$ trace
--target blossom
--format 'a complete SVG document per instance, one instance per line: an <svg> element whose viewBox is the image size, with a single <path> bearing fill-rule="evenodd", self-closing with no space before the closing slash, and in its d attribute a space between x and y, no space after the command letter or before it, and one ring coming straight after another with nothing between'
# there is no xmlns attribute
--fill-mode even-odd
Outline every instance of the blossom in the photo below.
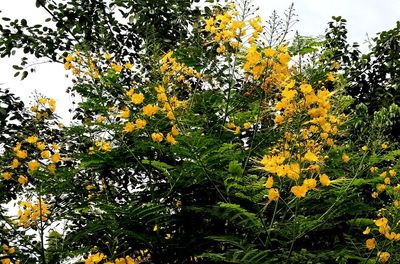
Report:
<svg viewBox="0 0 400 264"><path fill-rule="evenodd" d="M46 159L48 159L49 158L51 154L49 150L45 150L40 153L41 157L41 158Z"/></svg>
<svg viewBox="0 0 400 264"><path fill-rule="evenodd" d="M368 250L373 250L376 246L376 242L375 238L371 238L367 240L366 241L366 246Z"/></svg>
<svg viewBox="0 0 400 264"><path fill-rule="evenodd" d="M100 262L107 257L102 253L99 252L94 255L89 255L89 257L85 260L85 264L96 264Z"/></svg>
<svg viewBox="0 0 400 264"><path fill-rule="evenodd" d="M303 183L303 187L304 185L308 190L312 190L316 189L316 186L317 184L315 179L305 179Z"/></svg>
<svg viewBox="0 0 400 264"><path fill-rule="evenodd" d="M378 257L380 262L385 263L389 260L390 256L390 253L386 252L380 252L380 250L377 254Z"/></svg>
<svg viewBox="0 0 400 264"><path fill-rule="evenodd" d="M271 176L269 176L265 184L264 184L266 188L270 189L270 187L271 189L274 183L273 177Z"/></svg>
<svg viewBox="0 0 400 264"><path fill-rule="evenodd" d="M137 105L141 104L144 100L144 95L141 93L134 93L131 97L131 101L132 103Z"/></svg>
<svg viewBox="0 0 400 264"><path fill-rule="evenodd" d="M366 145L361 148L363 151L368 151L368 145L367 147Z"/></svg>
<svg viewBox="0 0 400 264"><path fill-rule="evenodd" d="M142 109L144 114L149 117L151 117L155 114L157 113L158 109L158 107L150 104L147 105Z"/></svg>
<svg viewBox="0 0 400 264"><path fill-rule="evenodd" d="M380 218L376 220L374 220L375 225L378 227L382 226L386 226L388 222L388 219L384 217L383 217L381 218Z"/></svg>
<svg viewBox="0 0 400 264"><path fill-rule="evenodd" d="M298 198L305 197L308 190L309 189L305 186L303 185L301 186L294 186L291 188L291 192Z"/></svg>
<svg viewBox="0 0 400 264"><path fill-rule="evenodd" d="M166 137L167 142L168 142L173 145L177 144L177 142L173 136L169 133L168 133Z"/></svg>
<svg viewBox="0 0 400 264"><path fill-rule="evenodd" d="M178 129L177 129L176 125L173 125L171 129L171 134L174 136L178 136L180 134Z"/></svg>
<svg viewBox="0 0 400 264"><path fill-rule="evenodd" d="M317 155L316 155L313 153L309 151L304 155L304 156L303 160L311 162L315 162L319 160L318 159Z"/></svg>
<svg viewBox="0 0 400 264"><path fill-rule="evenodd" d="M120 112L120 117L126 119L128 119L130 115L130 109L128 107L124 107Z"/></svg>
<svg viewBox="0 0 400 264"><path fill-rule="evenodd" d="M320 174L320 179L319 179L321 184L324 186L326 186L330 185L330 180L328 176L329 175L323 174L321 176Z"/></svg>
<svg viewBox="0 0 400 264"><path fill-rule="evenodd" d="M147 123L145 120L141 119L137 119L135 122L136 127L140 129L146 128L145 127Z"/></svg>
<svg viewBox="0 0 400 264"><path fill-rule="evenodd" d="M28 181L27 177L26 177L22 175L20 175L18 179L18 181L21 185L25 185Z"/></svg>
<svg viewBox="0 0 400 264"><path fill-rule="evenodd" d="M175 120L176 119L174 113L172 111L168 111L167 116L168 119L171 120Z"/></svg>
<svg viewBox="0 0 400 264"><path fill-rule="evenodd" d="M17 150L16 152L16 156L21 159L23 159L27 158L28 154L26 150Z"/></svg>
<svg viewBox="0 0 400 264"><path fill-rule="evenodd" d="M18 160L19 159L13 159L10 165L13 169L16 169L20 164Z"/></svg>
<svg viewBox="0 0 400 264"><path fill-rule="evenodd" d="M344 163L348 163L348 162L350 159L350 157L345 153L344 152L342 156L342 160Z"/></svg>
<svg viewBox="0 0 400 264"><path fill-rule="evenodd" d="M8 172L3 172L2 175L3 179L6 180L10 180L12 177L12 173Z"/></svg>
<svg viewBox="0 0 400 264"><path fill-rule="evenodd" d="M247 122L243 124L243 128L246 129L247 129L251 128L252 124L253 123Z"/></svg>
<svg viewBox="0 0 400 264"><path fill-rule="evenodd" d="M278 201L279 199L279 192L277 188L271 188L273 189L269 189L268 196L269 201Z"/></svg>
<svg viewBox="0 0 400 264"><path fill-rule="evenodd" d="M301 86L300 84L300 89L303 94L308 94L312 92L313 92L312 86L308 84L302 84Z"/></svg>
<svg viewBox="0 0 400 264"><path fill-rule="evenodd" d="M368 235L369 234L371 230L370 227L367 227L363 232L364 235Z"/></svg>
<svg viewBox="0 0 400 264"><path fill-rule="evenodd" d="M32 172L36 171L40 166L40 163L39 162L35 160L31 160L28 164L29 171Z"/></svg>
<svg viewBox="0 0 400 264"><path fill-rule="evenodd" d="M28 143L33 144L37 142L38 140L39 139L35 136L29 136L26 140Z"/></svg>
<svg viewBox="0 0 400 264"><path fill-rule="evenodd" d="M37 142L36 145L37 148L42 151L44 150L46 146L44 142Z"/></svg>
<svg viewBox="0 0 400 264"><path fill-rule="evenodd" d="M58 163L60 160L60 155L57 151L57 153L54 153L51 157L51 161L54 163Z"/></svg>
<svg viewBox="0 0 400 264"><path fill-rule="evenodd" d="M161 142L163 139L163 134L158 132L159 133L152 133L152 134L151 136L153 141L156 142Z"/></svg>
<svg viewBox="0 0 400 264"><path fill-rule="evenodd" d="M125 133L129 133L133 131L135 127L135 125L131 122L127 122L124 126L124 130L123 130Z"/></svg>

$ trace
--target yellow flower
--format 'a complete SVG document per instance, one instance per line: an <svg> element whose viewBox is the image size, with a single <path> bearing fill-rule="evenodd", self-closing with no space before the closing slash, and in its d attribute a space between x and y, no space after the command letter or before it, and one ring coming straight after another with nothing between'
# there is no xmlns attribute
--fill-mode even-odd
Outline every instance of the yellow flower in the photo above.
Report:
<svg viewBox="0 0 400 264"><path fill-rule="evenodd" d="M10 180L12 177L12 173L8 172L3 172L2 175L3 179L6 180Z"/></svg>
<svg viewBox="0 0 400 264"><path fill-rule="evenodd" d="M16 156L21 159L25 159L28 155L27 151L25 150L17 150L16 152Z"/></svg>
<svg viewBox="0 0 400 264"><path fill-rule="evenodd" d="M11 264L11 260L8 258L4 258L1 260L1 264Z"/></svg>
<svg viewBox="0 0 400 264"><path fill-rule="evenodd" d="M342 156L342 161L345 163L349 163L347 162L351 159L350 158L345 152Z"/></svg>
<svg viewBox="0 0 400 264"><path fill-rule="evenodd" d="M378 197L378 193L377 192L373 192L371 195L371 197L375 199L376 198Z"/></svg>
<svg viewBox="0 0 400 264"><path fill-rule="evenodd" d="M368 235L369 234L371 230L370 227L367 227L363 232L364 235Z"/></svg>
<svg viewBox="0 0 400 264"><path fill-rule="evenodd" d="M120 113L120 117L126 119L128 119L130 116L130 109L128 107L124 107L121 111Z"/></svg>
<svg viewBox="0 0 400 264"><path fill-rule="evenodd" d="M171 234L167 233L165 237L166 240L168 240L172 238Z"/></svg>
<svg viewBox="0 0 400 264"><path fill-rule="evenodd" d="M129 256L126 256L126 264L135 264L135 263L134 259Z"/></svg>
<svg viewBox="0 0 400 264"><path fill-rule="evenodd" d="M270 189L270 187L271 189L274 183L273 177L271 176L269 176L265 184L264 184L266 188Z"/></svg>
<svg viewBox="0 0 400 264"><path fill-rule="evenodd" d="M243 124L243 128L246 129L247 129L251 128L252 124L253 123L247 122Z"/></svg>
<svg viewBox="0 0 400 264"><path fill-rule="evenodd" d="M376 187L379 193L380 192L381 192L385 191L386 187L386 185L384 184L378 184Z"/></svg>
<svg viewBox="0 0 400 264"><path fill-rule="evenodd" d="M378 168L376 167L371 167L370 170L371 173L376 173L378 170Z"/></svg>
<svg viewBox="0 0 400 264"><path fill-rule="evenodd" d="M396 172L392 169L390 170L389 171L389 175L392 177L396 176Z"/></svg>
<svg viewBox="0 0 400 264"><path fill-rule="evenodd" d="M58 163L60 160L60 155L57 151L57 153L54 153L51 157L51 161L54 163Z"/></svg>
<svg viewBox="0 0 400 264"><path fill-rule="evenodd" d="M312 190L316 189L316 187L317 183L315 179L305 179L303 183L303 187L304 185L308 190Z"/></svg>
<svg viewBox="0 0 400 264"><path fill-rule="evenodd" d="M44 150L46 146L44 142L37 142L36 145L37 148L42 151Z"/></svg>
<svg viewBox="0 0 400 264"><path fill-rule="evenodd" d="M328 176L329 175L324 174L320 175L320 180L319 178L321 185L326 186L330 185L330 180Z"/></svg>
<svg viewBox="0 0 400 264"><path fill-rule="evenodd" d="M305 186L303 185L301 186L294 186L291 188L291 192L298 198L305 197L308 190L309 189Z"/></svg>
<svg viewBox="0 0 400 264"><path fill-rule="evenodd" d="M150 104L147 105L142 109L144 114L149 117L151 117L155 114L157 113L158 109L158 107Z"/></svg>
<svg viewBox="0 0 400 264"><path fill-rule="evenodd" d="M131 70L133 66L131 63L128 62L123 65L129 70Z"/></svg>
<svg viewBox="0 0 400 264"><path fill-rule="evenodd" d="M104 55L104 56L106 60L110 60L111 58L111 54L107 53L105 54Z"/></svg>
<svg viewBox="0 0 400 264"><path fill-rule="evenodd" d="M10 166L14 169L16 169L20 164L18 160L19 159L13 159L11 165Z"/></svg>
<svg viewBox="0 0 400 264"><path fill-rule="evenodd" d="M268 197L268 198L270 202L273 201L278 201L279 199L279 193L278 189L274 188L270 189L269 188Z"/></svg>
<svg viewBox="0 0 400 264"><path fill-rule="evenodd" d="M54 164L49 164L48 167L47 167L50 173L50 174L55 175L56 171L56 165Z"/></svg>
<svg viewBox="0 0 400 264"><path fill-rule="evenodd" d="M382 149L387 149L388 147L388 145L384 143L382 143L381 146Z"/></svg>
<svg viewBox="0 0 400 264"><path fill-rule="evenodd" d="M178 129L177 129L176 125L173 125L171 129L171 134L174 136L178 136L180 134Z"/></svg>
<svg viewBox="0 0 400 264"><path fill-rule="evenodd" d="M97 117L96 121L99 123L103 123L105 121L105 117L100 115L100 116Z"/></svg>
<svg viewBox="0 0 400 264"><path fill-rule="evenodd" d="M167 142L168 142L173 145L177 144L177 142L173 136L169 133L168 133L166 137Z"/></svg>
<svg viewBox="0 0 400 264"><path fill-rule="evenodd" d="M281 115L279 114L275 116L275 122L278 126L280 124L284 121L284 117Z"/></svg>
<svg viewBox="0 0 400 264"><path fill-rule="evenodd" d="M170 120L175 120L175 117L173 112L171 111L170 110L167 114L167 118Z"/></svg>
<svg viewBox="0 0 400 264"><path fill-rule="evenodd" d="M389 185L391 181L390 182L390 178L386 177L384 180L384 183L388 185Z"/></svg>
<svg viewBox="0 0 400 264"><path fill-rule="evenodd" d="M127 122L124 127L124 130L122 130L126 133L129 133L133 131L135 127L135 125L131 122Z"/></svg>
<svg viewBox="0 0 400 264"><path fill-rule="evenodd" d="M368 151L368 145L367 147L366 145L361 148L363 151Z"/></svg>
<svg viewBox="0 0 400 264"><path fill-rule="evenodd" d="M159 93L157 96L157 98L158 102L162 103L167 101L168 99L166 94L164 93Z"/></svg>
<svg viewBox="0 0 400 264"><path fill-rule="evenodd" d="M154 232L158 231L158 225L154 225L153 230Z"/></svg>
<svg viewBox="0 0 400 264"><path fill-rule="evenodd" d="M122 65L114 63L111 63L111 65L112 69L114 69L117 73L118 71L118 73L122 71L123 67Z"/></svg>
<svg viewBox="0 0 400 264"><path fill-rule="evenodd" d="M327 73L327 80L332 82L336 79L335 78L332 72L328 72L330 73Z"/></svg>
<svg viewBox="0 0 400 264"><path fill-rule="evenodd" d="M144 95L141 93L134 93L131 97L131 101L132 103L137 105L141 104L144 100Z"/></svg>
<svg viewBox="0 0 400 264"><path fill-rule="evenodd" d="M221 45L217 48L216 52L217 50L217 53L222 53L226 51L226 49L225 45Z"/></svg>
<svg viewBox="0 0 400 264"><path fill-rule="evenodd" d="M306 161L310 162L314 162L318 161L318 159L317 155L316 155L313 153L309 151L304 155L304 156L303 160Z"/></svg>
<svg viewBox="0 0 400 264"><path fill-rule="evenodd" d="M35 160L31 160L28 164L29 171L32 172L36 171L40 166L40 163L39 162Z"/></svg>
<svg viewBox="0 0 400 264"><path fill-rule="evenodd" d="M49 158L51 154L49 150L46 150L42 151L40 155L41 155L41 158L46 159L48 159Z"/></svg>
<svg viewBox="0 0 400 264"><path fill-rule="evenodd" d="M18 179L18 181L21 185L25 185L28 181L27 177L26 177L22 175L20 175Z"/></svg>
<svg viewBox="0 0 400 264"><path fill-rule="evenodd" d="M385 263L389 260L390 256L390 253L386 252L380 252L380 250L377 254L378 258L379 256L379 260L381 263Z"/></svg>
<svg viewBox="0 0 400 264"><path fill-rule="evenodd" d="M40 98L37 100L39 102L37 103L44 104L47 102L47 98L42 98L44 97Z"/></svg>
<svg viewBox="0 0 400 264"><path fill-rule="evenodd" d="M376 220L374 220L375 225L378 227L382 226L386 226L388 222L388 219L384 217L383 217L381 218L380 218Z"/></svg>
<svg viewBox="0 0 400 264"><path fill-rule="evenodd" d="M31 136L27 138L26 141L31 144L33 144L37 142L38 140L39 139L35 136Z"/></svg>
<svg viewBox="0 0 400 264"><path fill-rule="evenodd" d="M312 92L313 92L312 86L308 84L302 84L301 86L300 84L300 89L303 94L308 94Z"/></svg>
<svg viewBox="0 0 400 264"><path fill-rule="evenodd" d="M163 139L163 134L161 133L152 133L152 134L151 136L153 141L156 142L161 142Z"/></svg>
<svg viewBox="0 0 400 264"><path fill-rule="evenodd" d="M371 239L366 240L366 246L368 250L373 250L376 246L376 242L375 238L371 238Z"/></svg>
<svg viewBox="0 0 400 264"><path fill-rule="evenodd" d="M147 123L145 120L141 119L137 119L135 122L136 127L140 129L146 128L145 127Z"/></svg>
<svg viewBox="0 0 400 264"><path fill-rule="evenodd" d="M15 248L12 247L8 249L8 253L10 254L14 254L15 252Z"/></svg>

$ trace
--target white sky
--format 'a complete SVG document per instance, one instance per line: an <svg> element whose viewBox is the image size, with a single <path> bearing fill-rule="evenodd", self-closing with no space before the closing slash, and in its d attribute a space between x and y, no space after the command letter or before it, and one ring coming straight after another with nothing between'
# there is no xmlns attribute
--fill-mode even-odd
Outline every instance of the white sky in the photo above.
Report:
<svg viewBox="0 0 400 264"><path fill-rule="evenodd" d="M347 23L348 35L350 42L357 41L360 45L365 41L367 32L370 37L374 37L377 32L394 28L396 20L400 20L400 0L299 0L295 1L291 0L254 0L255 6L260 6L259 14L265 21L274 9L281 14L294 2L299 21L294 28L302 35L314 36L323 35L329 21L330 21L332 16L341 16L347 19ZM64 91L72 83L65 76L66 72L60 64L52 63L39 64L35 66L36 73L30 74L27 79L21 82L18 77L13 77L14 71L11 65L19 63L19 58L14 57L10 58L0 58L0 84L2 88L9 88L26 102L30 102L32 93L35 89L48 97L56 98L57 102L57 112L67 124L71 119L68 109L71 105L72 100ZM4 16L14 18L27 18L28 22L34 24L43 23L44 19L48 17L45 11L35 8L35 0L0 0L0 17Z"/></svg>

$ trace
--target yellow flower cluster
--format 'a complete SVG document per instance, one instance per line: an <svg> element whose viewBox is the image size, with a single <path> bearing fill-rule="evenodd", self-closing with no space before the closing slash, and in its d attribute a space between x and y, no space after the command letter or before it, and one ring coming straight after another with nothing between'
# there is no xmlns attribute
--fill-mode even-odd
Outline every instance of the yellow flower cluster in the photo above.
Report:
<svg viewBox="0 0 400 264"><path fill-rule="evenodd" d="M118 258L113 261L107 261L103 263L105 264L132 264L139 263L144 259L142 258L147 258L151 257L147 249L145 250L140 250L140 255L134 258L133 258L129 256ZM95 254L90 254L84 261L85 264L97 264L107 259L106 255L100 252L99 252Z"/></svg>
<svg viewBox="0 0 400 264"><path fill-rule="evenodd" d="M391 186L391 184L395 182L391 180L397 175L396 171L392 168L389 167L387 170L383 170L379 175L383 182L376 185L376 191L372 193L372 197L375 198L377 198L380 192L381 193L386 191L387 186ZM379 169L376 167L371 167L369 171L373 174L377 173ZM400 185L396 185L398 186L394 186L395 191L400 189Z"/></svg>
<svg viewBox="0 0 400 264"><path fill-rule="evenodd" d="M245 36L246 32L245 26L247 26L245 21L241 20L234 4L232 4L229 10L222 14L218 14L215 16L210 18L205 21L205 31L210 33L212 38L212 42L216 43L218 44L217 53L224 53L226 50L226 44L230 45L232 48L236 49L240 45L241 41L241 37ZM254 25L258 24L255 20Z"/></svg>
<svg viewBox="0 0 400 264"><path fill-rule="evenodd" d="M49 173L54 175L56 171L56 164L61 161L61 157L59 152L59 148L54 142L50 147L44 142L39 140L38 136L32 135L26 138L23 142L17 142L15 146L12 149L15 156L10 162L9 169L16 171L14 172L8 170L2 171L2 178L7 181L13 180L13 174L18 175L17 182L22 185L26 185L28 181L27 173L33 175L35 171L39 170L43 165L47 166L47 170ZM28 153L27 149L32 150L32 149L37 151L37 153L34 152ZM34 159L27 161L29 156ZM24 165L24 160L26 160L26 168ZM33 158L35 157L38 159Z"/></svg>
<svg viewBox="0 0 400 264"><path fill-rule="evenodd" d="M36 117L37 120L44 119L48 118L50 115L56 111L56 100L51 98L47 98L41 97L43 98L38 98L35 105L30 108L31 112L35 113Z"/></svg>
<svg viewBox="0 0 400 264"><path fill-rule="evenodd" d="M120 63L113 62L111 61L112 55L108 53L104 53L104 60L101 56L90 54L84 54L79 51L75 51L64 58L65 61L64 66L65 70L71 70L73 75L80 75L80 77L91 77L95 79L99 78L101 73L100 70L101 66L96 65L97 60L100 63L105 61L114 72L119 73L123 72L124 70L131 71L134 66L128 61Z"/></svg>
<svg viewBox="0 0 400 264"><path fill-rule="evenodd" d="M325 89L321 89L315 92L312 86L304 83L297 86L295 81L290 79L283 82L279 100L274 107L276 111L275 122L277 126L282 128L285 132L284 137L274 148L269 155L265 155L260 162L263 166L264 170L273 175L280 177L287 177L292 180L297 181L303 177L303 183L292 186L290 190L298 199L306 196L308 191L316 189L318 175L321 186L327 186L332 183L328 175L321 172L321 168L329 157L322 154L325 146L330 147L334 145L334 138L338 133L338 128L341 122L342 117L331 114L330 98L331 94ZM342 159L345 164L350 159L347 154L343 154ZM292 130L286 130L287 126L283 126L284 121L292 125ZM300 117L302 122L296 122Z"/></svg>
<svg viewBox="0 0 400 264"><path fill-rule="evenodd" d="M243 68L245 71L248 79L250 75L255 81L261 78L265 81L260 85L264 90L272 85L278 85L284 82L290 75L288 64L291 58L288 52L284 46L279 46L276 50L270 47L259 47L254 42L247 50L246 55L246 59Z"/></svg>
<svg viewBox="0 0 400 264"><path fill-rule="evenodd" d="M1 264L11 264L11 262L10 258L7 258L11 255L15 253L15 248L13 247L11 247L5 243L4 242L0 248L0 252ZM20 264L20 262L21 261L17 260L13 263L18 264Z"/></svg>
<svg viewBox="0 0 400 264"><path fill-rule="evenodd" d="M33 224L37 224L37 221L47 221L48 217L51 213L49 209L48 210L48 205L43 201L34 203L26 201L21 201L19 204L20 208L18 212L18 217L19 219L17 225L22 226L24 226L24 228L27 228Z"/></svg>
<svg viewBox="0 0 400 264"><path fill-rule="evenodd" d="M162 82L166 87L169 85L173 85L176 83L179 85L184 84L186 88L190 88L191 84L189 81L190 78L194 77L201 80L202 75L191 67L189 67L182 63L177 62L177 60L173 57L174 51L169 51L162 57L160 71L163 76Z"/></svg>

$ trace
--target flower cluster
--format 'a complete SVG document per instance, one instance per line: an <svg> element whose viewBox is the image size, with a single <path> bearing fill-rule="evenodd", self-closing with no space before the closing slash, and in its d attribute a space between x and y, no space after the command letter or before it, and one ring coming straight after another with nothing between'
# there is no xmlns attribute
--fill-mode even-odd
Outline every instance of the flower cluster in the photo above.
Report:
<svg viewBox="0 0 400 264"><path fill-rule="evenodd" d="M43 201L39 201L35 203L34 203L27 201L20 201L19 204L20 208L18 212L18 220L17 225L22 227L27 228L33 225L37 225L38 221L47 221L48 218L51 212L50 211L47 204Z"/></svg>

